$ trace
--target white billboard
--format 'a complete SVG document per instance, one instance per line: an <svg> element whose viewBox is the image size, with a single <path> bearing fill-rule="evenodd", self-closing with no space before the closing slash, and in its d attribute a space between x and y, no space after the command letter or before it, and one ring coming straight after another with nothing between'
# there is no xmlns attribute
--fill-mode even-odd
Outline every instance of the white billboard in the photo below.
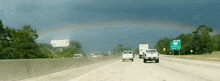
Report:
<svg viewBox="0 0 220 81"><path fill-rule="evenodd" d="M69 39L63 39L61 40L51 40L51 45L54 47L67 47L69 44Z"/></svg>

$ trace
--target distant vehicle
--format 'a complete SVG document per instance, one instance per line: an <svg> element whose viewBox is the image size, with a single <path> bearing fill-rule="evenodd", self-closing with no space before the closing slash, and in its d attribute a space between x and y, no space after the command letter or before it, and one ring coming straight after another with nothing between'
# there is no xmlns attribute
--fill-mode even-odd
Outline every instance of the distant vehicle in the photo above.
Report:
<svg viewBox="0 0 220 81"><path fill-rule="evenodd" d="M133 61L134 59L133 60L134 56L134 53L131 51L123 51L122 56L122 61L126 60L130 60Z"/></svg>
<svg viewBox="0 0 220 81"><path fill-rule="evenodd" d="M84 56L81 54L74 54L74 58L82 58Z"/></svg>
<svg viewBox="0 0 220 81"><path fill-rule="evenodd" d="M148 62L146 61L156 61L154 62L159 63L159 54L156 49L150 49L146 50L146 51L143 58L143 62L146 63Z"/></svg>
<svg viewBox="0 0 220 81"><path fill-rule="evenodd" d="M108 55L111 55L111 52L109 50Z"/></svg>
<svg viewBox="0 0 220 81"><path fill-rule="evenodd" d="M97 57L97 55L92 55L92 57Z"/></svg>
<svg viewBox="0 0 220 81"><path fill-rule="evenodd" d="M108 56L108 54L104 53L101 54L104 56Z"/></svg>
<svg viewBox="0 0 220 81"><path fill-rule="evenodd" d="M95 57L101 57L101 54L97 55L98 54L94 54L90 56Z"/></svg>
<svg viewBox="0 0 220 81"><path fill-rule="evenodd" d="M96 55L93 53L89 54L92 55Z"/></svg>
<svg viewBox="0 0 220 81"><path fill-rule="evenodd" d="M149 47L148 44L139 44L139 58L142 58L143 57L146 50L150 48Z"/></svg>

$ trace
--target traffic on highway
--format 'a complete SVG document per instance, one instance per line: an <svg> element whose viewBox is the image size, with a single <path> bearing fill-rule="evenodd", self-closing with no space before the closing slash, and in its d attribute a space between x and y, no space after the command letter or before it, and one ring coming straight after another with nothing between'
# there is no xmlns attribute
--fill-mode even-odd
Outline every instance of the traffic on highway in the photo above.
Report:
<svg viewBox="0 0 220 81"><path fill-rule="evenodd" d="M0 81L220 81L220 23L219 25L220 17L220 0L104 0L20 0L0 0Z"/></svg>

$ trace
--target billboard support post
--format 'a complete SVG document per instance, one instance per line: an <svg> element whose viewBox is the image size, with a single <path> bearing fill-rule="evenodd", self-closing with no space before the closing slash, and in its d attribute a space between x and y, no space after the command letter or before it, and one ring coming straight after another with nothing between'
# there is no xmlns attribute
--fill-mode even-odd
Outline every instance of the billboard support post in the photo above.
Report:
<svg viewBox="0 0 220 81"><path fill-rule="evenodd" d="M67 39L62 39L60 40L51 40L51 45L54 47L60 47L60 54L62 51L62 47L66 47L70 45L69 41L71 40ZM64 55L64 59L66 56L67 55Z"/></svg>
<svg viewBox="0 0 220 81"><path fill-rule="evenodd" d="M62 52L62 46L60 49L60 52Z"/></svg>

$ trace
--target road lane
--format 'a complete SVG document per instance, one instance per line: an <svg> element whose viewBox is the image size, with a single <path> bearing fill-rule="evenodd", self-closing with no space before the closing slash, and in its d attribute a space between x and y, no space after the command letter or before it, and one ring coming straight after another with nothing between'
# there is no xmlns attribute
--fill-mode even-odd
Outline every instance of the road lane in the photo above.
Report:
<svg viewBox="0 0 220 81"><path fill-rule="evenodd" d="M202 64L204 65L199 66L200 60L192 61L187 59L175 58L161 56L160 59L160 63L148 62L150 63L143 63L143 60L138 58L138 56L135 56L134 62L128 61L130 62L123 62L120 60L116 62L116 63L104 68L92 73L88 74L79 80L80 81L216 81L220 80L219 75L220 77L220 73L218 72L220 69L220 68L216 66L206 65L207 63ZM69 81L73 81L75 79L73 79ZM189 61L188 63L186 62ZM218 63L220 62L215 62Z"/></svg>
<svg viewBox="0 0 220 81"><path fill-rule="evenodd" d="M122 60L121 59L109 61L107 62L102 62L90 65L80 67L60 72L50 74L42 76L32 78L20 81L219 81L220 79L220 72L219 74L220 68L220 62L214 62L197 60L187 59L169 57L161 55L160 58L160 63L149 62L147 63L143 63L143 60L138 58L138 55L136 55L133 62L132 61L128 61L122 62Z"/></svg>
<svg viewBox="0 0 220 81"><path fill-rule="evenodd" d="M78 81L136 81L145 80L156 81L154 80L158 81L162 81L161 80L153 75L152 75L151 71L147 70L146 70L142 67L137 67L135 63L130 61L124 62L118 61L120 62L118 62L114 64L104 68L99 71L97 71L88 75Z"/></svg>

